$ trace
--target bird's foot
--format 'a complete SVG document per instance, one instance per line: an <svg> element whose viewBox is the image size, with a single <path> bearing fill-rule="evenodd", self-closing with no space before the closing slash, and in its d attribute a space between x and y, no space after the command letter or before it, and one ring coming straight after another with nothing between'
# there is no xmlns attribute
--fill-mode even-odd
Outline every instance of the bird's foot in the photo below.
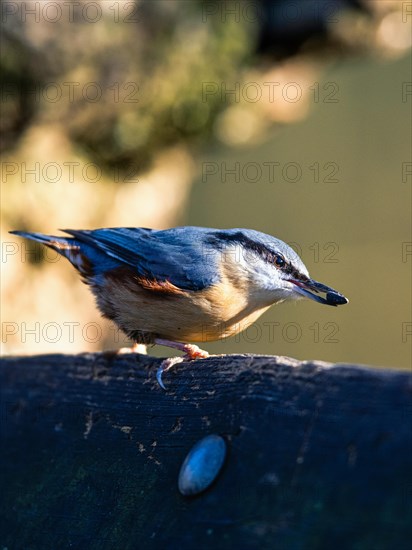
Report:
<svg viewBox="0 0 412 550"><path fill-rule="evenodd" d="M192 360L201 359L209 357L209 353L203 350L197 346L192 344L187 344L160 339L156 339L154 343L161 345L167 346L184 352L184 356L180 357L174 357L163 360L158 370L156 376L158 382L162 389L167 390L162 380L163 373L171 369L173 366L186 360Z"/></svg>
<svg viewBox="0 0 412 550"><path fill-rule="evenodd" d="M184 349L186 358L190 360L206 358L209 357L209 353L207 351L203 350L196 345L188 344L184 344Z"/></svg>
<svg viewBox="0 0 412 550"><path fill-rule="evenodd" d="M147 346L144 344L134 343L132 347L126 347L120 348L117 352L117 354L122 354L137 353L146 355L147 353Z"/></svg>

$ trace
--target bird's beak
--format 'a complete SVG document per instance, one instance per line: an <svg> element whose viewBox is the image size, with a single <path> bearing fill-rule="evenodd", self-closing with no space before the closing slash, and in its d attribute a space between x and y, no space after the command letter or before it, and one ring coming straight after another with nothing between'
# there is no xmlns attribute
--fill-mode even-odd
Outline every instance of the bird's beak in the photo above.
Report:
<svg viewBox="0 0 412 550"><path fill-rule="evenodd" d="M348 299L344 296L335 290L314 280L310 279L303 281L292 279L291 282L295 285L295 289L299 294L323 304L334 306L342 305L348 303ZM325 297L321 296L322 293Z"/></svg>

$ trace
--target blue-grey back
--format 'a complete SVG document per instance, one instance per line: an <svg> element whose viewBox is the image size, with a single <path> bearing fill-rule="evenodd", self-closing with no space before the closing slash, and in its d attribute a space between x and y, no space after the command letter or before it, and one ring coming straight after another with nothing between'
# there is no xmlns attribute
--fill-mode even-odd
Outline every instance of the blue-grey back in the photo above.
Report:
<svg viewBox="0 0 412 550"><path fill-rule="evenodd" d="M219 229L190 226L186 226L162 230L155 230L144 228L108 228L92 230L64 230L74 237L95 266L95 273L99 274L114 267L125 264L135 269L139 275L160 280L167 280L185 290L201 290L218 282L220 274L219 264L222 260L222 252L229 246L235 244L246 247L256 243L265 247L274 252L281 252L298 268L304 266L297 254L281 240L254 230L240 228L230 229Z"/></svg>

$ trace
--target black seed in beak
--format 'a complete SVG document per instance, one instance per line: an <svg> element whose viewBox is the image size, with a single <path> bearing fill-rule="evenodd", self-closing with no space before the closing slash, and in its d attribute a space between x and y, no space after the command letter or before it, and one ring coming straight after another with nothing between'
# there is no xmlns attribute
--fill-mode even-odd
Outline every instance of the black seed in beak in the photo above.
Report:
<svg viewBox="0 0 412 550"><path fill-rule="evenodd" d="M306 297L323 304L333 306L343 305L348 303L348 299L337 291L329 287L311 279L305 281L295 280L290 281L296 285L296 291ZM325 297L321 296L323 293Z"/></svg>

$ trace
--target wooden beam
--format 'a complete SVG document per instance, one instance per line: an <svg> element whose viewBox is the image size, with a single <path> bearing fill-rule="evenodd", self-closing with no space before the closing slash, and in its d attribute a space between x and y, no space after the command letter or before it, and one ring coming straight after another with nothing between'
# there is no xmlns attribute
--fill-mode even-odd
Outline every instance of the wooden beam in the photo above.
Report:
<svg viewBox="0 0 412 550"><path fill-rule="evenodd" d="M85 548L90 549L193 548L355 548L364 549L405 548L412 539L412 378L410 373L348 365L334 365L268 356L222 356L180 365L163 376L168 392L159 387L154 376L160 361L150 356L105 354L57 355L3 358L0 369L2 420L1 545L8 548ZM177 491L178 470L191 447L204 436L217 433L226 439L229 454L218 478L209 489L196 497L184 497Z"/></svg>

